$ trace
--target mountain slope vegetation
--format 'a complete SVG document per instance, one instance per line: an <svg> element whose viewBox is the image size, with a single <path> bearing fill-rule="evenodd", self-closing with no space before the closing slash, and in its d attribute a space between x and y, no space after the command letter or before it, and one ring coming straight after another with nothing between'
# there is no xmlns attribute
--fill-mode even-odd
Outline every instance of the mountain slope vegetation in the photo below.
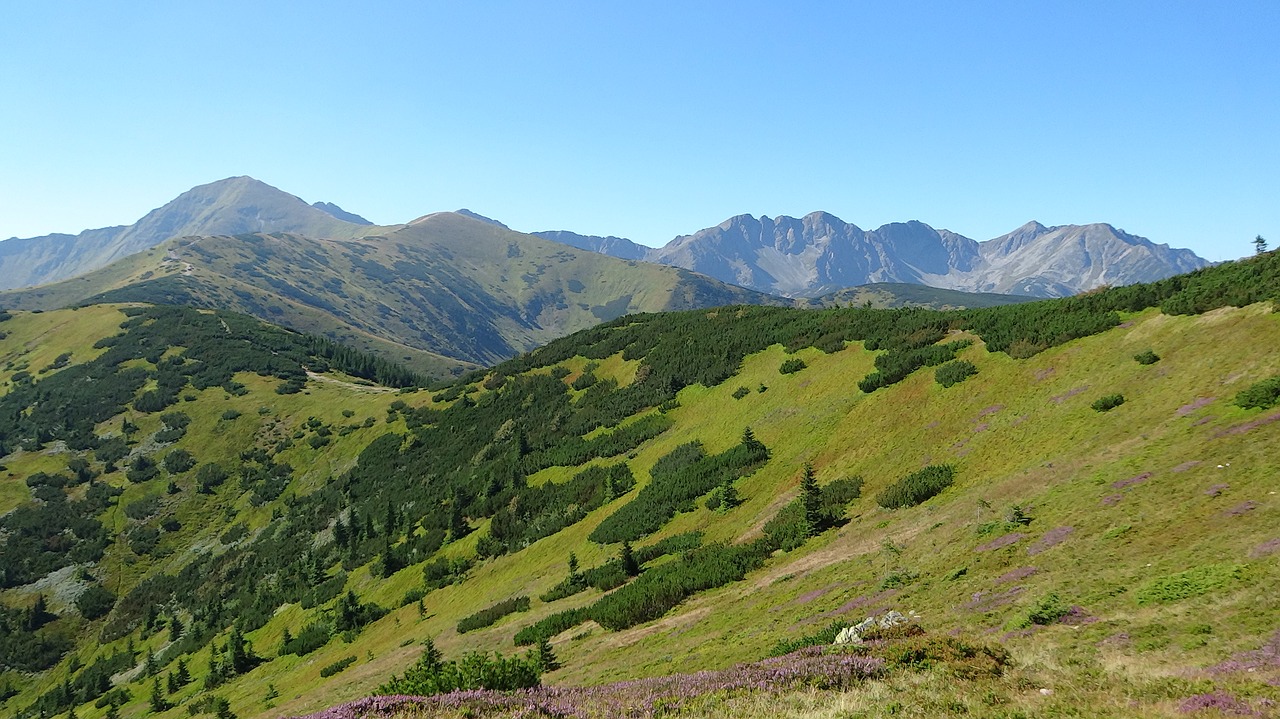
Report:
<svg viewBox="0 0 1280 719"><path fill-rule="evenodd" d="M0 380L5 387L0 532L30 537L4 565L24 568L3 587L5 711L20 716L57 714L179 717L222 702L239 717L297 714L368 695L419 660L427 638L451 661L470 650L546 645L557 661L541 663L542 682L575 686L751 662L886 609L918 612L930 636L954 633L1007 650L1011 677L934 674L898 655L925 674L871 676L865 689L804 695L874 716L894 714L892 691L978 716L1065 715L1085 704L1099 716L1165 716L1216 691L1260 710L1280 667L1266 663L1280 576L1274 446L1280 427L1269 384L1280 372L1280 255L1274 253L1165 280L1059 300L959 311L743 307L623 316L460 379L444 390L388 390L333 370L371 374L369 361L244 318L189 309L109 305L12 315L0 324ZM230 365L211 338L230 333L265 350ZM1111 393L1126 400L1106 413L1090 406Z"/></svg>
<svg viewBox="0 0 1280 719"><path fill-rule="evenodd" d="M295 234L255 234L177 239L88 275L52 285L0 295L3 305L27 309L50 309L75 303L145 301L231 309L399 359L429 371L449 365L442 358L451 358L453 368L498 362L568 333L631 312L648 312L741 303L778 303L782 301L682 270L613 259L524 235L454 213L437 213L382 234L347 240L314 239Z"/></svg>

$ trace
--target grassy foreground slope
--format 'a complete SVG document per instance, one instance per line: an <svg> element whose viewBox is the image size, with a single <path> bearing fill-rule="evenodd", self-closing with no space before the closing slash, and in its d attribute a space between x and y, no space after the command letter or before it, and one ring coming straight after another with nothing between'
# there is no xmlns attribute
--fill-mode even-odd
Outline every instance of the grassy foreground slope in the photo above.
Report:
<svg viewBox="0 0 1280 719"><path fill-rule="evenodd" d="M806 311L747 307L624 318L550 345L440 393L387 394L349 383L309 381L305 394L276 395L278 380L237 373L246 395L209 387L175 406L192 417L183 447L227 463L233 476L208 495L190 495L183 479L170 507L182 525L159 544L175 551L162 557L132 552L123 534L85 569L122 598L105 618L85 620L62 599L51 627L88 637L51 668L35 673L5 672L17 693L3 706L17 714L103 658L133 649L113 685L130 691L119 716L183 716L211 695L224 698L239 717L297 714L366 695L417 659L428 636L451 658L474 649L513 651L517 633L564 609L593 607L550 641L563 667L542 676L545 684L576 685L721 667L764 657L775 644L890 608L916 611L932 635L959 634L1009 648L1017 668L1004 677L965 683L941 671L892 675L843 693L801 692L767 704L794 715L1074 715L1165 716L1195 697L1223 691L1261 711L1275 694L1276 667L1263 651L1276 628L1279 545L1274 451L1279 411L1235 406L1236 393L1280 374L1280 316L1273 311L1280 261L1273 255L1172 280L1083 298L964 313L848 310ZM630 624L601 609L665 570L705 555L645 556L640 577L608 594L594 587L561 599L539 598L565 579L570 552L585 569L606 565L619 546L594 542L615 514L670 478L671 459L693 440L724 465L741 504L720 512L703 506L717 488L678 502L656 531L622 525L639 550L692 531L754 557L744 576ZM806 462L825 488L861 476L862 492L841 508L848 519L803 542L779 541L775 519L797 495ZM28 353L35 373L66 351L91 353L51 327L99 312L107 335L119 311L94 307L72 312L19 314L1 325L5 352ZM52 439L4 458L9 507L27 502L26 477L67 467L75 452ZM877 503L880 492L925 465L953 465L955 482L918 506L889 510ZM171 708L152 712L145 649L159 657L161 678L185 660L195 680L164 695ZM466 634L457 625L478 610L519 595L531 597L528 609ZM119 508L164 488L165 475L138 484L106 471L102 478L129 491L104 516L132 530ZM749 694L723 696L698 710L708 715L753 715L765 701ZM972 362L977 374L944 389L927 363ZM4 604L16 607L53 588L57 578L4 590ZM281 653L282 644L320 622L327 630L312 651ZM731 464L748 426L769 457ZM263 660L224 670L237 635ZM225 405L253 428L239 441L220 428ZM621 465L630 470L636 489L582 469ZM163 422L135 407L127 411L144 438ZM174 575L168 593L132 591L160 572ZM271 467L295 468L282 492L269 499ZM171 644L170 615L205 641ZM77 717L105 716L108 707L77 701ZM1115 393L1126 401L1105 413L1090 405ZM1160 359L1145 365L1133 359L1148 349ZM1042 618L1065 609L1070 625ZM196 565L215 582L180 572ZM333 440L310 444L326 425Z"/></svg>

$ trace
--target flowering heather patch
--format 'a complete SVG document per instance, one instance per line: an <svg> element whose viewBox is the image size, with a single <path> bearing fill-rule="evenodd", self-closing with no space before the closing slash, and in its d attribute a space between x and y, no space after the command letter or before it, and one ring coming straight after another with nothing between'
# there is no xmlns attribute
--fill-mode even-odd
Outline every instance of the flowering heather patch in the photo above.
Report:
<svg viewBox="0 0 1280 719"><path fill-rule="evenodd" d="M986 431L990 426L988 422L983 422L975 425L972 432L976 433Z"/></svg>
<svg viewBox="0 0 1280 719"><path fill-rule="evenodd" d="M1144 482L1152 476L1152 472L1146 472L1127 479L1117 481L1112 483L1112 487L1116 489L1123 489Z"/></svg>
<svg viewBox="0 0 1280 719"><path fill-rule="evenodd" d="M1018 585L1001 592L980 592L974 593L969 601L961 605L962 609L977 612L986 612L1012 603L1016 597L1024 591L1025 587Z"/></svg>
<svg viewBox="0 0 1280 719"><path fill-rule="evenodd" d="M1226 490L1230 488L1230 484L1218 483L1206 490L1205 495L1212 497L1216 497Z"/></svg>
<svg viewBox="0 0 1280 719"><path fill-rule="evenodd" d="M1034 377L1035 381L1039 382L1044 380L1051 376L1056 371L1055 368L1050 367L1040 369L1035 372Z"/></svg>
<svg viewBox="0 0 1280 719"><path fill-rule="evenodd" d="M1002 584L1021 580L1033 575L1039 571L1036 567L1028 566L1012 570L999 577L995 580L995 584Z"/></svg>
<svg viewBox="0 0 1280 719"><path fill-rule="evenodd" d="M1228 435L1234 435L1246 433L1252 430L1265 425L1280 421L1280 411L1279 412L1245 423L1224 429L1216 433L1214 437L1220 437Z"/></svg>
<svg viewBox="0 0 1280 719"><path fill-rule="evenodd" d="M842 614L890 599L898 593L898 589L888 589L872 595L864 595L853 598L836 608L820 614L806 621L810 622L823 618Z"/></svg>
<svg viewBox="0 0 1280 719"><path fill-rule="evenodd" d="M1202 463L1198 460L1192 460L1180 464L1172 468L1171 472L1182 473Z"/></svg>
<svg viewBox="0 0 1280 719"><path fill-rule="evenodd" d="M1252 500L1248 500L1224 512L1224 515L1234 517L1241 516L1257 508L1258 504Z"/></svg>
<svg viewBox="0 0 1280 719"><path fill-rule="evenodd" d="M1178 710L1184 713L1191 713L1211 710L1223 714L1243 716L1260 716L1248 704L1225 692L1217 691L1215 692L1195 695L1183 700L1178 706Z"/></svg>
<svg viewBox="0 0 1280 719"><path fill-rule="evenodd" d="M1027 548L1027 555L1035 555L1059 544L1066 540L1074 531L1074 528L1070 526L1061 526L1048 531L1036 542Z"/></svg>
<svg viewBox="0 0 1280 719"><path fill-rule="evenodd" d="M980 411L977 417L979 419L990 415L1004 409L1004 405L996 404L987 407Z"/></svg>
<svg viewBox="0 0 1280 719"><path fill-rule="evenodd" d="M1073 605L1063 617L1059 619L1059 623L1070 626L1080 626L1093 623L1099 621L1098 617L1092 616L1079 605Z"/></svg>
<svg viewBox="0 0 1280 719"><path fill-rule="evenodd" d="M1252 549L1249 554L1249 558L1254 559L1258 559L1267 556L1280 550L1280 538L1276 538L1263 543Z"/></svg>
<svg viewBox="0 0 1280 719"><path fill-rule="evenodd" d="M1088 390L1090 386L1086 385L1071 390L1061 395L1058 395L1051 398L1052 401L1059 404L1070 398L1078 395Z"/></svg>
<svg viewBox="0 0 1280 719"><path fill-rule="evenodd" d="M1255 673L1259 671L1271 671L1280 672L1280 630L1276 630L1263 644L1259 649L1237 653L1226 660L1209 668L1209 672L1215 674L1230 674L1240 672L1246 672Z"/></svg>
<svg viewBox="0 0 1280 719"><path fill-rule="evenodd" d="M1012 545L1025 538L1028 535L1018 532L1014 532L1002 536L975 548L975 551L980 552L990 551Z"/></svg>
<svg viewBox="0 0 1280 719"><path fill-rule="evenodd" d="M381 719L396 716L426 716L446 712L464 712L472 716L539 716L563 718L612 717L652 717L678 711L685 703L711 693L744 692L776 692L804 686L825 689L846 689L861 681L882 674L885 666L884 659L843 652L829 652L823 647L811 647L786 655L722 670L627 681L592 687L541 687L505 693L485 690L460 691L428 697L392 696L370 697L308 715L301 719Z"/></svg>
<svg viewBox="0 0 1280 719"><path fill-rule="evenodd" d="M1192 426L1199 426L1210 422L1217 419L1216 415L1208 415L1193 422Z"/></svg>
<svg viewBox="0 0 1280 719"><path fill-rule="evenodd" d="M841 586L837 583L829 586L813 590L797 597L789 603L793 605L804 605L820 597Z"/></svg>
<svg viewBox="0 0 1280 719"><path fill-rule="evenodd" d="M1215 400L1215 397L1201 397L1188 404L1179 407L1176 413L1179 416L1185 416L1209 404Z"/></svg>
<svg viewBox="0 0 1280 719"><path fill-rule="evenodd" d="M1121 501L1125 495L1121 494L1113 494L1102 498L1100 501L1104 506L1113 506Z"/></svg>

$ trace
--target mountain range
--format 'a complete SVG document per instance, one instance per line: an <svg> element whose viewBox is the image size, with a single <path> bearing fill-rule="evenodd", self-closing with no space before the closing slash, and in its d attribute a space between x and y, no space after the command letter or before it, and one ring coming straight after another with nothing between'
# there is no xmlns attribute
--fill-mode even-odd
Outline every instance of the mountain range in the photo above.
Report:
<svg viewBox="0 0 1280 719"><path fill-rule="evenodd" d="M1209 265L1190 250L1171 248L1102 223L1048 227L1032 221L1000 237L981 242L917 221L889 224L867 231L826 212L813 212L801 218L739 215L713 227L675 238L661 248L650 248L618 236L586 236L563 230L531 233L548 240L621 259L676 266L755 291L791 298L812 298L851 287L874 283L911 283L956 290L1048 297L1066 296L1102 286L1151 281ZM40 285L80 275L175 237L283 232L332 241L375 235L384 230L330 202L307 202L249 177L235 177L194 188L130 225L0 242L0 290ZM457 214L506 229L507 225L466 209Z"/></svg>
<svg viewBox="0 0 1280 719"><path fill-rule="evenodd" d="M854 286L876 283L910 283L957 290L1048 297L1066 296L1104 286L1152 281L1209 265L1190 250L1169 248L1104 224L1045 226L1033 221L1001 237L981 242L916 221L888 224L874 230L863 230L826 212L815 212L800 218L739 215L711 228L676 238L661 248L648 248L622 238L585 236L565 231L536 232L539 236L613 256L686 268L733 284L784 297L811 298Z"/></svg>

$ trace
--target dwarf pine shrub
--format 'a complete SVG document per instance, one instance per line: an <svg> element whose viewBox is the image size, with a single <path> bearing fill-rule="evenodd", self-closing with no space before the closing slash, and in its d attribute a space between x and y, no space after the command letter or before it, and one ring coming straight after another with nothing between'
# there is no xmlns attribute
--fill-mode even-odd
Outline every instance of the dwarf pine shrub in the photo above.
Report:
<svg viewBox="0 0 1280 719"><path fill-rule="evenodd" d="M461 634L492 625L502 618L512 613L528 611L531 602L527 596L521 596L508 599L481 610L460 620L457 625L457 632Z"/></svg>
<svg viewBox="0 0 1280 719"><path fill-rule="evenodd" d="M1266 409L1280 403L1280 376L1261 381L1238 393L1235 399L1235 404L1244 409Z"/></svg>
<svg viewBox="0 0 1280 719"><path fill-rule="evenodd" d="M1140 364L1145 365L1150 365L1159 361L1160 357L1150 349L1144 350L1144 352L1134 355L1134 360Z"/></svg>
<svg viewBox="0 0 1280 719"><path fill-rule="evenodd" d="M977 369L974 364L966 360L955 360L939 366L935 372L935 380L945 388L950 387L977 373Z"/></svg>
<svg viewBox="0 0 1280 719"><path fill-rule="evenodd" d="M1091 408L1098 412L1107 412L1125 403L1125 397L1119 393L1115 393L1100 398L1091 404Z"/></svg>
<svg viewBox="0 0 1280 719"><path fill-rule="evenodd" d="M935 496L953 483L955 471L953 465L929 465L918 471L904 477L880 492L876 499L880 506L891 509L915 506Z"/></svg>

